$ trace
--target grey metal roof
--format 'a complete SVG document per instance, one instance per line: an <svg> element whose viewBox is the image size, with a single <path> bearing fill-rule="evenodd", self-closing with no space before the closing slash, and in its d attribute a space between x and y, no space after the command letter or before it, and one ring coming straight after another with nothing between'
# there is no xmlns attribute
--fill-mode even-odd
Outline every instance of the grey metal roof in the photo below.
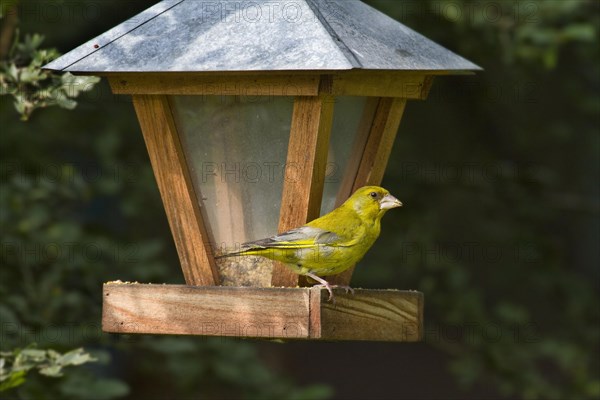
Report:
<svg viewBox="0 0 600 400"><path fill-rule="evenodd" d="M480 70L478 66L442 47L382 13L357 0L164 0L141 13L46 65L46 69L79 73L231 71L340 70L356 69L379 70L417 70L457 72Z"/></svg>

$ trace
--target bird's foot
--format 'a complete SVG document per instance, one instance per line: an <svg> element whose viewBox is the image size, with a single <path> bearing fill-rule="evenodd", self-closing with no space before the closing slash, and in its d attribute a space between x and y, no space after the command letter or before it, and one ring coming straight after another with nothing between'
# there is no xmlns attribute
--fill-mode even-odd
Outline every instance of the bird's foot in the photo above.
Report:
<svg viewBox="0 0 600 400"><path fill-rule="evenodd" d="M331 288L337 288L345 290L345 291L346 294L351 293L353 296L354 294L354 290L352 287L344 285L332 285Z"/></svg>
<svg viewBox="0 0 600 400"><path fill-rule="evenodd" d="M322 284L320 283L312 286L315 288L326 288L329 293L329 296L328 301L331 301L334 305L335 303L335 299L333 293L332 286L327 283L328 284Z"/></svg>
<svg viewBox="0 0 600 400"><path fill-rule="evenodd" d="M333 289L336 288L345 289L346 294L350 292L354 296L354 290L350 286L340 285L331 285L325 280L311 273L307 274L307 275L319 283L312 287L322 287L326 288L329 294L328 300L334 304L335 304L335 298L333 293Z"/></svg>

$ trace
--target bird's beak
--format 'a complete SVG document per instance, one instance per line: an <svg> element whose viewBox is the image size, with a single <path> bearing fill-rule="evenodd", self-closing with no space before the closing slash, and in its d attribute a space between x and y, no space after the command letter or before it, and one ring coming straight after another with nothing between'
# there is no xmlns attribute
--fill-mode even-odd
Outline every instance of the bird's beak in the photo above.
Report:
<svg viewBox="0 0 600 400"><path fill-rule="evenodd" d="M403 205L400 201L390 194L387 194L381 199L380 204L380 210L386 210L398 207L400 207Z"/></svg>

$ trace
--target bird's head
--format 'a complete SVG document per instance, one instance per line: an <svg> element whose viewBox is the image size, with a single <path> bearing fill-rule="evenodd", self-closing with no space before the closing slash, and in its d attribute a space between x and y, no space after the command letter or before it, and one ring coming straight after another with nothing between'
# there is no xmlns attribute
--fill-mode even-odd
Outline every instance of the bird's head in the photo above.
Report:
<svg viewBox="0 0 600 400"><path fill-rule="evenodd" d="M402 203L388 192L386 189L375 186L366 186L357 190L348 200L357 212L362 216L375 218L380 217L388 210L392 208L401 207Z"/></svg>

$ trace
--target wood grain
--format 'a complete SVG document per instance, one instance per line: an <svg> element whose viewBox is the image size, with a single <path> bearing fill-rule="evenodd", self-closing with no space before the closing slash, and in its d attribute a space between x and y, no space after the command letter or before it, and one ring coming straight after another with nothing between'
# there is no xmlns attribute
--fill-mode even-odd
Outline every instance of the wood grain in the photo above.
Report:
<svg viewBox="0 0 600 400"><path fill-rule="evenodd" d="M421 293L412 291L357 289L354 295L344 294L343 290L336 290L336 304L326 302L328 295L325 290L314 288L260 288L238 287L194 287L182 285L166 285L107 283L103 289L103 306L102 327L105 332L149 334L164 334L295 339L401 341L413 342L421 340L423 335L423 297Z"/></svg>
<svg viewBox="0 0 600 400"><path fill-rule="evenodd" d="M110 76L109 81L114 94L150 94L187 95L218 95L261 96L314 96L318 94L319 82L319 76L315 74L309 75L246 75L241 74L213 75L190 73L133 73L114 76Z"/></svg>
<svg viewBox="0 0 600 400"><path fill-rule="evenodd" d="M193 187L188 168L173 119L172 112L166 96L156 96L134 95L133 102L141 127L154 173L163 202L178 253L185 281L189 285L214 285L220 282L209 243L210 239L207 234Z"/></svg>
<svg viewBox="0 0 600 400"><path fill-rule="evenodd" d="M373 122L357 175L355 183L355 189L365 185L379 185L382 180L405 107L406 103L406 99L400 98L381 98Z"/></svg>
<svg viewBox="0 0 600 400"><path fill-rule="evenodd" d="M425 99L433 75L432 71L425 73L412 71L385 71L350 70L346 71L296 71L292 72L272 71L260 73L241 72L217 73L188 72L134 73L106 74L114 94L217 95L264 96L315 96L319 94L341 96L401 97L411 99Z"/></svg>
<svg viewBox="0 0 600 400"><path fill-rule="evenodd" d="M356 178L371 130L376 112L379 104L380 98L371 97L367 99L357 130L348 161L342 177L342 182L336 196L335 209L348 199L355 189L356 185Z"/></svg>
<svg viewBox="0 0 600 400"><path fill-rule="evenodd" d="M302 225L311 220L319 217L325 177L328 149L333 113L333 99L327 96L316 96L314 97L296 97L294 104L284 179L283 190L278 231L283 232ZM272 276L272 286L282 286L293 287L298 285L298 275L280 263L275 263Z"/></svg>
<svg viewBox="0 0 600 400"><path fill-rule="evenodd" d="M322 296L322 291L316 288L308 289L310 302L309 303L309 338L313 339L317 339L321 337L322 328L321 325L321 304L324 299Z"/></svg>
<svg viewBox="0 0 600 400"><path fill-rule="evenodd" d="M421 73L401 71L370 71L359 70L340 72L332 75L332 83L325 88L321 87L320 93L338 96L361 96L384 97L395 97L411 99L421 99L425 76Z"/></svg>
<svg viewBox="0 0 600 400"><path fill-rule="evenodd" d="M432 86L435 77L433 75L430 75L426 76L421 90L420 97L421 100L425 100L428 96Z"/></svg>
<svg viewBox="0 0 600 400"><path fill-rule="evenodd" d="M351 193L363 186L370 185L380 185L383 177L406 104L406 99L402 98L380 98L377 107L356 175L352 188ZM353 273L354 267L352 267L337 275L332 276L327 279L331 284L349 285ZM343 197L338 196L338 200L342 201Z"/></svg>
<svg viewBox="0 0 600 400"><path fill-rule="evenodd" d="M285 291L281 289L263 288L221 287L193 287L182 285L114 284L104 284L102 329L107 332L219 336L279 338L308 338L309 294L307 290Z"/></svg>
<svg viewBox="0 0 600 400"><path fill-rule="evenodd" d="M321 290L320 325L321 330L319 338L323 340L357 340L413 342L422 340L423 334L423 297L421 293L413 291L381 290L365 290L357 289L354 295L341 293L336 294L336 304L326 301L328 294Z"/></svg>

